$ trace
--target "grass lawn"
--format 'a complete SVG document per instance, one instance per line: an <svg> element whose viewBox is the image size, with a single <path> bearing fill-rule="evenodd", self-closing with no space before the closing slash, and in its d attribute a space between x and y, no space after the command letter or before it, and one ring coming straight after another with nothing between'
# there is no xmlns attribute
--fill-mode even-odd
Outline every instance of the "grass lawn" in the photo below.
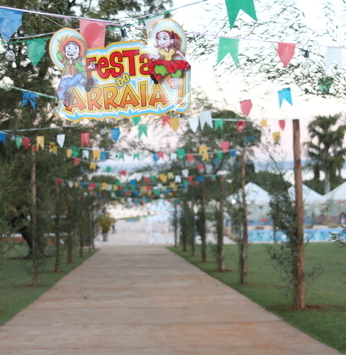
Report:
<svg viewBox="0 0 346 355"><path fill-rule="evenodd" d="M31 281L30 269L32 261L18 258L27 254L27 248L23 245L15 245L11 250L8 256L0 267L0 326L4 324L20 311L28 306L64 276L75 268L97 251L96 249L90 253L85 249L83 258L79 258L79 251L75 250L73 263L69 264L66 263L66 257L62 255L61 264L61 273L53 273L55 260L54 257L47 258L43 269L39 274L39 286L33 287L30 285Z"/></svg>
<svg viewBox="0 0 346 355"><path fill-rule="evenodd" d="M322 266L324 271L312 284L307 286L306 297L307 309L302 311L295 311L290 306L291 300L287 288L279 279L279 271L275 269L265 249L265 244L251 244L249 248L248 265L249 272L247 285L239 285L238 256L238 245L225 245L226 268L232 271L217 272L213 252L209 250L208 263L201 263L200 250L197 246L195 256L192 257L190 252L182 252L180 248L168 248L204 271L240 292L249 298L301 330L341 352L346 353L346 247L342 248L333 243L311 243L306 246L305 257L306 269L316 266Z"/></svg>

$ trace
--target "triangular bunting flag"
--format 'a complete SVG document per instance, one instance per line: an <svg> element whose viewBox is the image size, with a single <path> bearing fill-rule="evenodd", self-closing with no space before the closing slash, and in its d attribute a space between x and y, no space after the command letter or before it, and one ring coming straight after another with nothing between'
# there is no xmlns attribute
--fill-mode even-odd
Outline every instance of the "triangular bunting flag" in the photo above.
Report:
<svg viewBox="0 0 346 355"><path fill-rule="evenodd" d="M114 141L117 142L120 136L120 128L114 128L112 129L111 130L111 136Z"/></svg>
<svg viewBox="0 0 346 355"><path fill-rule="evenodd" d="M58 134L56 138L57 140L57 142L61 149L64 145L65 139L65 134Z"/></svg>
<svg viewBox="0 0 346 355"><path fill-rule="evenodd" d="M284 66L285 67L289 64L291 60L294 55L295 49L295 44L293 43L285 43L279 42L278 45L277 52L280 59Z"/></svg>
<svg viewBox="0 0 346 355"><path fill-rule="evenodd" d="M176 133L180 125L180 118L178 117L173 117L175 118L171 118L170 121L171 128L172 128Z"/></svg>
<svg viewBox="0 0 346 355"><path fill-rule="evenodd" d="M138 138L140 139L143 134L146 136L147 136L147 124L139 124L138 127Z"/></svg>
<svg viewBox="0 0 346 355"><path fill-rule="evenodd" d="M196 117L190 117L189 120L189 125L191 129L195 134L198 128L199 123L199 119Z"/></svg>
<svg viewBox="0 0 346 355"><path fill-rule="evenodd" d="M85 145L89 147L90 147L91 143L90 145L90 132L85 132L81 133L81 147L83 147Z"/></svg>
<svg viewBox="0 0 346 355"><path fill-rule="evenodd" d="M36 145L37 145L37 149L42 148L40 149L44 150L44 136L37 136Z"/></svg>
<svg viewBox="0 0 346 355"><path fill-rule="evenodd" d="M239 40L237 39L233 39L221 37L220 36L219 41L218 47L217 64L219 64L229 52L236 66L238 66L239 62L238 54L239 50Z"/></svg>
<svg viewBox="0 0 346 355"><path fill-rule="evenodd" d="M0 32L2 36L3 40L7 42L10 38L17 30L22 24L22 11L4 9L0 9Z"/></svg>
<svg viewBox="0 0 346 355"><path fill-rule="evenodd" d="M39 38L37 39L33 39L29 41L27 41L27 54L29 59L35 67L39 63L43 56L45 52L45 48L46 42L43 38Z"/></svg>
<svg viewBox="0 0 346 355"><path fill-rule="evenodd" d="M205 123L207 123L212 129L213 127L212 119L211 112L212 111L202 111L199 115L200 122L201 128L202 130L204 127Z"/></svg>
<svg viewBox="0 0 346 355"><path fill-rule="evenodd" d="M240 102L241 108L242 113L246 116L249 116L250 112L252 108L252 101L250 100L245 100Z"/></svg>
<svg viewBox="0 0 346 355"><path fill-rule="evenodd" d="M232 29L237 17L240 10L242 10L256 21L257 21L257 17L255 8L253 0L225 0L228 14L228 17L231 30Z"/></svg>
<svg viewBox="0 0 346 355"><path fill-rule="evenodd" d="M214 120L214 129L216 130L220 128L222 131L223 129L223 124L225 122L221 119L218 119Z"/></svg>
<svg viewBox="0 0 346 355"><path fill-rule="evenodd" d="M279 102L279 107L281 107L283 100L285 100L290 104L292 105L291 90L290 88L286 88L279 91L278 90Z"/></svg>

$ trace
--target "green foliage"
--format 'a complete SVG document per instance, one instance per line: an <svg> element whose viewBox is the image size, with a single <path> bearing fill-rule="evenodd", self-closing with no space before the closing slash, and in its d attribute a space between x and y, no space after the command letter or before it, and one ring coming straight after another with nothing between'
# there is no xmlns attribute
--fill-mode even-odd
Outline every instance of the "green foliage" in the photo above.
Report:
<svg viewBox="0 0 346 355"><path fill-rule="evenodd" d="M104 214L99 217L99 223L102 229L102 232L105 233L109 232L110 228L112 224L111 216Z"/></svg>

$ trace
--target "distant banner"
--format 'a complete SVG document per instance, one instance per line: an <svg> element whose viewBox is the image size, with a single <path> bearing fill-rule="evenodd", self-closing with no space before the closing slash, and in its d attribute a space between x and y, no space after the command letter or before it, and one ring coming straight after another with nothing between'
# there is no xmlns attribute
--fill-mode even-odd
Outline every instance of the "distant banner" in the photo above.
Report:
<svg viewBox="0 0 346 355"><path fill-rule="evenodd" d="M147 44L139 40L133 41L113 43L104 48L96 48L88 49L84 38L78 31L66 28L62 29L55 33L50 42L49 50L52 61L63 73L56 93L59 101L57 115L76 122L83 119L94 119L103 120L107 118L119 119L123 117L129 118L145 114L153 114L162 115L172 110L180 113L188 110L190 103L190 84L191 68L185 57L187 43L184 31L174 20L164 19L155 23L149 32Z"/></svg>

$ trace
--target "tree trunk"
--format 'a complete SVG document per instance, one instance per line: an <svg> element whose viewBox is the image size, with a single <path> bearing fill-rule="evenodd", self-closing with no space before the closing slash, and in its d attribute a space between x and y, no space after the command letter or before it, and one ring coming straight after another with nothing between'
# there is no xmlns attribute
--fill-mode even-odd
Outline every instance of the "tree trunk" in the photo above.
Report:
<svg viewBox="0 0 346 355"><path fill-rule="evenodd" d="M205 184L203 180L202 191L202 199L201 203L200 220L200 226L201 246L201 254L202 262L207 262L207 252L206 233L206 227L205 208Z"/></svg>
<svg viewBox="0 0 346 355"><path fill-rule="evenodd" d="M219 178L219 184L220 200L218 217L219 219L217 223L218 223L217 241L218 263L218 271L224 271L225 269L224 261L225 257L224 255L223 230L223 223L224 207L224 203L223 182L223 178L221 175Z"/></svg>
<svg viewBox="0 0 346 355"><path fill-rule="evenodd" d="M245 188L246 182L246 148L244 147L242 152L241 161L241 183L242 197L243 231L243 236L241 244L240 279L241 284L247 284L247 276L248 270L247 266L248 248L248 228L247 213L246 192Z"/></svg>
<svg viewBox="0 0 346 355"><path fill-rule="evenodd" d="M303 231L304 221L303 196L302 189L302 168L301 163L300 140L300 125L299 120L295 119L293 122L293 143L294 161L295 183L295 203L296 225L296 258L294 267L295 273L294 302L294 307L299 310L305 308L305 290L304 267L304 229Z"/></svg>
<svg viewBox="0 0 346 355"><path fill-rule="evenodd" d="M32 236L31 234L32 240L32 261L31 286L38 286L38 265L37 230L37 212L36 189L36 154L34 149L32 149L32 156L31 179L31 230Z"/></svg>
<svg viewBox="0 0 346 355"><path fill-rule="evenodd" d="M59 189L59 185L56 181L56 209L55 230L55 244L56 248L55 263L55 267L54 272L58 273L59 271L60 273L60 200L59 202L60 196Z"/></svg>
<svg viewBox="0 0 346 355"><path fill-rule="evenodd" d="M71 213L71 193L70 188L71 187L67 186L67 220L68 218L67 227L67 263L72 263L73 259L73 255L72 251L73 247L73 243L72 239L73 231Z"/></svg>

